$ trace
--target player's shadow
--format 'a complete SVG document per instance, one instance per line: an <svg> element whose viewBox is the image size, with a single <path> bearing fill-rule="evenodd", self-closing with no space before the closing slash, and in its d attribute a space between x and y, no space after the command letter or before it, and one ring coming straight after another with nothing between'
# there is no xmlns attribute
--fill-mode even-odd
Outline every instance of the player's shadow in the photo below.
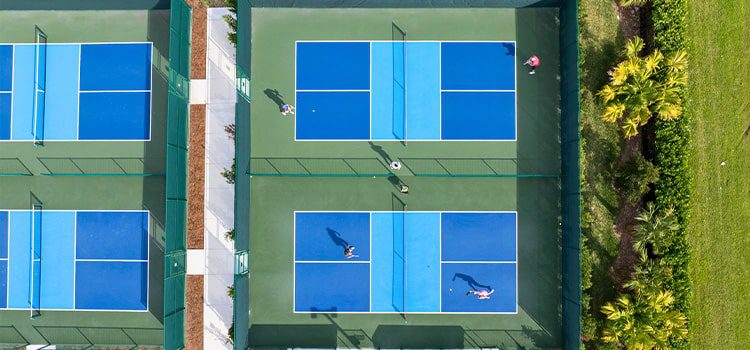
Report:
<svg viewBox="0 0 750 350"><path fill-rule="evenodd" d="M465 274L459 273L454 274L454 275L452 280L455 281L457 277L458 278L465 281L469 286L472 290L477 290L484 289L488 290L488 291L493 289L491 286L478 283L473 277Z"/></svg>
<svg viewBox="0 0 750 350"><path fill-rule="evenodd" d="M329 236L335 245L340 246L344 249L348 248L350 246L348 242L342 238L340 233L330 228L326 228L327 232Z"/></svg>
<svg viewBox="0 0 750 350"><path fill-rule="evenodd" d="M277 91L279 90L273 89L268 88L264 90L264 94L268 97L278 106L279 110L281 110L282 106L286 104L283 99L283 96Z"/></svg>
<svg viewBox="0 0 750 350"><path fill-rule="evenodd" d="M387 163L385 164L390 164L393 160L388 153L384 150L382 146L376 145L372 141L368 142L373 151L374 151Z"/></svg>
<svg viewBox="0 0 750 350"><path fill-rule="evenodd" d="M502 43L502 45L506 50L506 55L509 56L514 56L515 54L515 45L512 43Z"/></svg>

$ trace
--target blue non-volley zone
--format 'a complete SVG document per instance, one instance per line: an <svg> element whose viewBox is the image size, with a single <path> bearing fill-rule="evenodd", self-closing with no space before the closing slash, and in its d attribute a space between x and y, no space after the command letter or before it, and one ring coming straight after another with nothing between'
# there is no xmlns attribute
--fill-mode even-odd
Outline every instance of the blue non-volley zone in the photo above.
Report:
<svg viewBox="0 0 750 350"><path fill-rule="evenodd" d="M516 141L516 58L514 42L368 41L354 42L316 42L298 41L296 45L296 103L295 140L455 141L460 140L495 141Z"/></svg>
<svg viewBox="0 0 750 350"><path fill-rule="evenodd" d="M119 311L146 311L148 307L149 212L143 211L2 210L0 214L0 309L82 310Z"/></svg>
<svg viewBox="0 0 750 350"><path fill-rule="evenodd" d="M294 255L295 275L294 312L301 313L517 313L517 216L514 212L295 212ZM493 291L489 299L479 300L475 295L466 295L469 290ZM352 259L344 256L344 248L354 246Z"/></svg>
<svg viewBox="0 0 750 350"><path fill-rule="evenodd" d="M132 140L150 140L152 77L152 43L87 43L83 44L14 44L0 45L0 140L23 141L40 140L57 141Z"/></svg>

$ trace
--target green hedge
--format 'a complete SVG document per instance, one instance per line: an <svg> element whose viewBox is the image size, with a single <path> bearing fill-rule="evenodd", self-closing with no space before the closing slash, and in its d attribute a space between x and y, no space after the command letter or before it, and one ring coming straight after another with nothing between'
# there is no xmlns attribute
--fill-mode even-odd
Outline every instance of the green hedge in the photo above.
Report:
<svg viewBox="0 0 750 350"><path fill-rule="evenodd" d="M689 317L690 283L687 269L690 255L689 247L686 238L690 200L689 188L690 184L688 165L690 134L690 115L687 110L681 118L673 122L656 121L655 132L656 163L660 170L660 178L655 188L656 202L660 208L674 208L676 216L680 224L680 228L666 244L667 248L662 257L662 261L672 267L673 275L667 285L675 294L677 308ZM667 53L686 49L686 0L653 0L653 7L651 17L654 35L653 42L655 47ZM690 348L687 340L671 344L676 348Z"/></svg>

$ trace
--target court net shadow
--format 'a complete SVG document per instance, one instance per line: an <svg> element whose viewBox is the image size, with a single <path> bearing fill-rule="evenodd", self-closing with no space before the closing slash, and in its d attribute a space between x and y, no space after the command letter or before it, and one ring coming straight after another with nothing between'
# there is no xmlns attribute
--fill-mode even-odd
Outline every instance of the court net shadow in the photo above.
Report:
<svg viewBox="0 0 750 350"><path fill-rule="evenodd" d="M394 349L398 348L429 349L464 348L464 331L462 327L458 326L378 326L373 336L373 345L377 348L387 348Z"/></svg>
<svg viewBox="0 0 750 350"><path fill-rule="evenodd" d="M249 344L251 348L285 348L292 347L315 348L336 348L337 344L337 328L333 325L252 325L248 332Z"/></svg>

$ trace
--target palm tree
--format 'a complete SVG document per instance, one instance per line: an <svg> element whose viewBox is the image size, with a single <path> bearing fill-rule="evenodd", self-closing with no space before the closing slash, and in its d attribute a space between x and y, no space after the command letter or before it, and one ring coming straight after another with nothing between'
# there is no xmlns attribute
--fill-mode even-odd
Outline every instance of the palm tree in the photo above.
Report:
<svg viewBox="0 0 750 350"><path fill-rule="evenodd" d="M619 5L624 7L635 6L642 6L646 4L647 2L647 0L620 0L619 3Z"/></svg>
<svg viewBox="0 0 750 350"><path fill-rule="evenodd" d="M639 223L635 229L633 246L635 251L640 254L642 262L648 258L648 247L651 247L653 255L661 255L663 246L669 242L669 237L676 231L680 229L672 208L659 213L653 203L648 203L646 210L639 214L636 219Z"/></svg>
<svg viewBox="0 0 750 350"><path fill-rule="evenodd" d="M645 260L641 265L637 266L631 278L631 280L622 286L637 294L643 294L656 292L665 288L666 282L670 280L672 275L672 271L668 266L664 266L655 260Z"/></svg>
<svg viewBox="0 0 750 350"><path fill-rule="evenodd" d="M687 320L685 316L678 311L672 309L674 297L671 291L659 290L645 293L636 293L632 296L627 294L621 295L614 304L608 303L601 308L607 319L603 333L602 340L608 343L615 344L620 348L640 350L655 349L668 349L669 340L685 339L688 333L686 324Z"/></svg>
<svg viewBox="0 0 750 350"><path fill-rule="evenodd" d="M636 37L627 42L624 53L627 58L607 73L610 75L610 81L598 94L605 104L605 108L601 118L606 121L614 123L623 119L622 126L625 136L629 138L638 134L638 128L646 124L654 113L661 120L674 120L682 115L682 103L681 92L687 81L687 55L683 50L666 57L658 50L642 58L640 54L644 47L643 39Z"/></svg>

